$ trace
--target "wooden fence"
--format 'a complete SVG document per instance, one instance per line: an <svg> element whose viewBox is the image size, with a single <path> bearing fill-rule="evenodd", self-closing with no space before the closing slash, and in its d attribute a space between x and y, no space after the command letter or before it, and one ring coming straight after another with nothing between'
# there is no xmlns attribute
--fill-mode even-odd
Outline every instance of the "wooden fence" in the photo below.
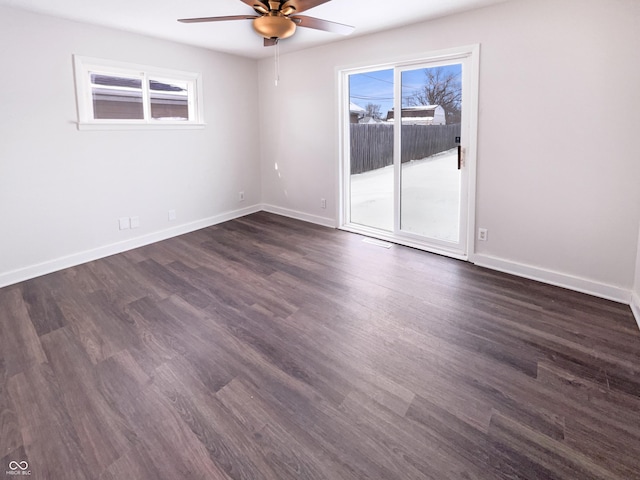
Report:
<svg viewBox="0 0 640 480"><path fill-rule="evenodd" d="M384 167L393 164L393 141L394 133L392 124L350 124L351 162L351 174L357 174ZM456 147L455 137L460 136L460 124L427 126L423 125L402 125L402 162L421 159Z"/></svg>

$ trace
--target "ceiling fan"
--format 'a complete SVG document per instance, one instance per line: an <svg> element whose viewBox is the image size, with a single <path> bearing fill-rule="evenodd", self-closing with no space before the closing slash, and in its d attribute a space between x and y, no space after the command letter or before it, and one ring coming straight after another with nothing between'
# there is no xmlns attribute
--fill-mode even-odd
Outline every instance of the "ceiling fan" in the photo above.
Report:
<svg viewBox="0 0 640 480"><path fill-rule="evenodd" d="M279 40L287 38L294 34L298 26L347 35L353 31L355 27L338 23L298 14L332 0L239 0L253 8L256 14L182 19L177 20L184 23L195 23L237 20L253 20L253 29L264 38L264 46L272 46L277 44Z"/></svg>

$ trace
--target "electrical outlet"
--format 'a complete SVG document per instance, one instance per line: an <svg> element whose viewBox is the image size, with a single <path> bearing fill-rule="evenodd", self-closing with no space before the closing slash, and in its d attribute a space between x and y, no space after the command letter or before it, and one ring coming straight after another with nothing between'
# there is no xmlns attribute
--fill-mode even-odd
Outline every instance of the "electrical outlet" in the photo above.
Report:
<svg viewBox="0 0 640 480"><path fill-rule="evenodd" d="M126 230L130 228L130 218L128 217L122 217L118 219L119 225L119 230Z"/></svg>
<svg viewBox="0 0 640 480"><path fill-rule="evenodd" d="M175 209L172 209L168 211L168 220L171 221L172 221L176 220L177 216L176 211Z"/></svg>
<svg viewBox="0 0 640 480"><path fill-rule="evenodd" d="M137 216L135 216L130 218L130 228L133 229L138 228L140 225L140 218Z"/></svg>
<svg viewBox="0 0 640 480"><path fill-rule="evenodd" d="M481 241L487 241L488 239L488 230L485 228L479 228L478 231L478 240Z"/></svg>
<svg viewBox="0 0 640 480"><path fill-rule="evenodd" d="M245 200L245 196L244 191L240 191L239 194L239 201L243 201Z"/></svg>
<svg viewBox="0 0 640 480"><path fill-rule="evenodd" d="M321 207L322 209L326 209L327 208L327 204L326 199L322 198L321 199Z"/></svg>

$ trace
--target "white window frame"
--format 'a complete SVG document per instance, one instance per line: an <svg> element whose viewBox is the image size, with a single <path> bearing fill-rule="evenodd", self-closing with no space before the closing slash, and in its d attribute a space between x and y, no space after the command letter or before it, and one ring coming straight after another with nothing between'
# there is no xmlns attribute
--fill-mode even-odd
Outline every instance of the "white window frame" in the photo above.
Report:
<svg viewBox="0 0 640 480"><path fill-rule="evenodd" d="M183 129L204 128L202 82L201 74L167 69L89 57L74 55L75 84L77 105L78 120L77 125L79 130L110 130L133 129ZM95 119L93 110L92 89L90 81L90 73L98 73L108 75L120 75L140 78L142 82L143 105L144 119ZM152 119L150 115L149 79L155 80L186 83L188 87L188 106L190 119L178 121Z"/></svg>

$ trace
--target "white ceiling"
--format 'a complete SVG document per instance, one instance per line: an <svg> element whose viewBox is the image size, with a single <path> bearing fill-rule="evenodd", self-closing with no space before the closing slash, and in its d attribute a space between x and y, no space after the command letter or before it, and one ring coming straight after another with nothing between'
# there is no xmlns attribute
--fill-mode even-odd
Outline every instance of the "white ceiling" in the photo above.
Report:
<svg viewBox="0 0 640 480"><path fill-rule="evenodd" d="M111 0L107 2L80 0L0 0L2 5L143 34L253 58L263 58L272 54L272 49L263 47L261 38L253 32L250 20L196 24L183 24L175 21L180 18L250 14L254 11L250 7L238 0ZM355 26L355 31L350 36L357 36L507 1L501 0L333 0L303 13L306 15ZM343 39L341 35L301 27L294 36L281 42L281 52L285 53Z"/></svg>

